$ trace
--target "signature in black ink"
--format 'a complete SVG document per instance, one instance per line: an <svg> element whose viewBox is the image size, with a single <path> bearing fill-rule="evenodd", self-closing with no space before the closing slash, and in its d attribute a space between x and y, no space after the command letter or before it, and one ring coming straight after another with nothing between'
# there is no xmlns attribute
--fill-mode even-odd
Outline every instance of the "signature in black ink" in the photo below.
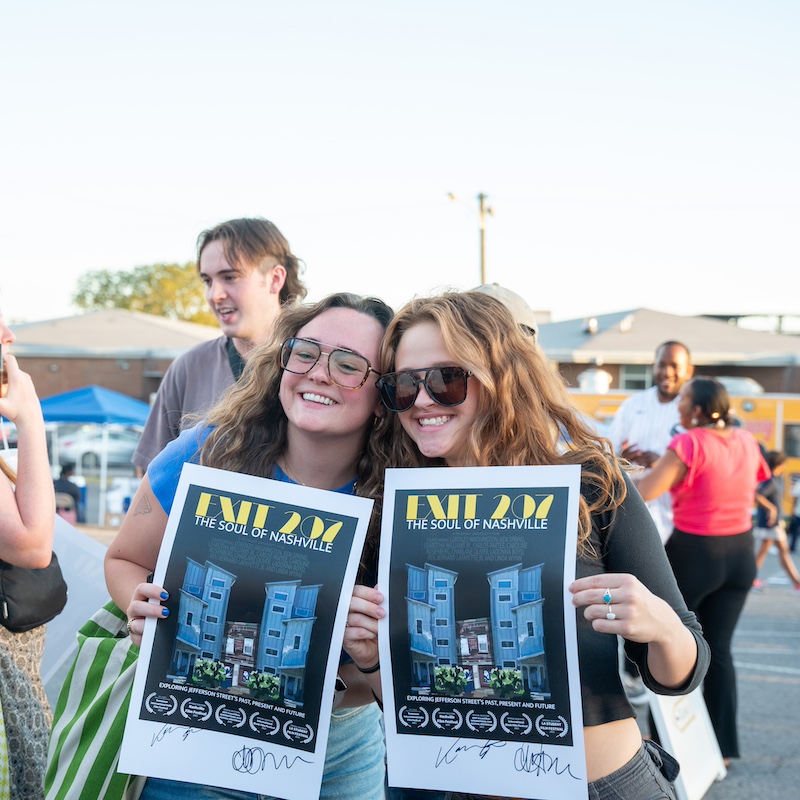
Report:
<svg viewBox="0 0 800 800"><path fill-rule="evenodd" d="M151 739L151 746L153 746L166 738L167 735L178 732L182 733L182 737L184 741L193 733L200 732L201 729L197 729L185 726L174 726L165 724Z"/></svg>
<svg viewBox="0 0 800 800"><path fill-rule="evenodd" d="M487 755L492 748L503 747L508 743L502 741L490 740L481 745L480 744L464 745L460 744L461 739L456 739L448 750L443 753L441 747L435 762L435 767L438 768L442 763L449 764L453 762L459 755L468 751L478 749L478 757L482 759Z"/></svg>
<svg viewBox="0 0 800 800"><path fill-rule="evenodd" d="M265 770L269 766L268 762L272 761L272 768L277 771L283 766L290 770L297 761L309 764L313 762L297 756L290 760L288 756L277 758L272 752L266 751L259 747L249 748L244 746L239 750L235 751L232 756L232 766L235 771L253 774Z"/></svg>
<svg viewBox="0 0 800 800"><path fill-rule="evenodd" d="M563 768L559 763L559 759L546 753L542 745L538 751L531 752L531 745L523 745L517 749L514 755L514 767L517 771L530 773L537 776L552 772L557 775L566 774L573 778L578 779L571 771L571 766L568 762Z"/></svg>

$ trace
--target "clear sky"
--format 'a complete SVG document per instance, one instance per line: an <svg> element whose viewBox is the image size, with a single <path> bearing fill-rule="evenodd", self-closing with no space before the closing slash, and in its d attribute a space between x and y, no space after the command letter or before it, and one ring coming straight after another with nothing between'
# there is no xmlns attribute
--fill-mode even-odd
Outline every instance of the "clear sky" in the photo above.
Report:
<svg viewBox="0 0 800 800"><path fill-rule="evenodd" d="M397 4L364 0L159 0L44 0L5 6L0 23L0 217L4 238L0 254L0 301L7 320L35 320L68 315L78 277L87 271L193 259L196 235L204 228L236 216L264 216L275 221L305 265L311 300L341 289L377 295L394 305L443 287L469 288L479 283L477 193L485 192L496 214L486 222L487 277L516 291L557 320L645 306L672 313L800 313L800 4L795 0L493 0L408 0Z"/></svg>

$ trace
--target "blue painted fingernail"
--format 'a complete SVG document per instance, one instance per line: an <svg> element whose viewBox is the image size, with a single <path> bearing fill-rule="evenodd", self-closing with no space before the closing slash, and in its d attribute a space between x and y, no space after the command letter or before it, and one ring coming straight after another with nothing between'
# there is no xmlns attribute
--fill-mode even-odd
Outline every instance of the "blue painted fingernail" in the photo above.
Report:
<svg viewBox="0 0 800 800"><path fill-rule="evenodd" d="M164 600L168 599L169 595L169 593L165 591L162 591L160 597Z"/></svg>
<svg viewBox="0 0 800 800"><path fill-rule="evenodd" d="M165 617L169 616L170 612L168 608L162 608L161 613L163 617Z"/></svg>

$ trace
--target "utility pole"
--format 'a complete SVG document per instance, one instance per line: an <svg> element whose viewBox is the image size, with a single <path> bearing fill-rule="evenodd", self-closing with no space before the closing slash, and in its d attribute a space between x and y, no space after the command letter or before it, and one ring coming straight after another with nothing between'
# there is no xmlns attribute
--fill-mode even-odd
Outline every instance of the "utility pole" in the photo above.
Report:
<svg viewBox="0 0 800 800"><path fill-rule="evenodd" d="M488 195L482 192L477 195L479 207L478 215L479 221L479 247L480 281L481 285L486 283L485 243L486 215L493 216L495 211L487 205ZM448 197L451 201L455 201L459 199L454 193L448 193Z"/></svg>
<svg viewBox="0 0 800 800"><path fill-rule="evenodd" d="M478 194L479 210L479 226L480 248L480 285L486 284L485 263L485 242L486 214L493 215L493 209L485 204L488 199L487 195L482 192Z"/></svg>

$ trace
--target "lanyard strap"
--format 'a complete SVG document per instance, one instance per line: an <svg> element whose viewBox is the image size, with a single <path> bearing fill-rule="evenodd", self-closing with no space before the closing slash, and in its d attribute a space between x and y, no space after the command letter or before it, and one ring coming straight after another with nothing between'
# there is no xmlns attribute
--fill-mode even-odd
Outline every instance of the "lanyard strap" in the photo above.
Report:
<svg viewBox="0 0 800 800"><path fill-rule="evenodd" d="M229 337L227 340L227 352L230 366L235 379L238 381L243 371L245 364L245 360L244 359L235 347L233 339Z"/></svg>

